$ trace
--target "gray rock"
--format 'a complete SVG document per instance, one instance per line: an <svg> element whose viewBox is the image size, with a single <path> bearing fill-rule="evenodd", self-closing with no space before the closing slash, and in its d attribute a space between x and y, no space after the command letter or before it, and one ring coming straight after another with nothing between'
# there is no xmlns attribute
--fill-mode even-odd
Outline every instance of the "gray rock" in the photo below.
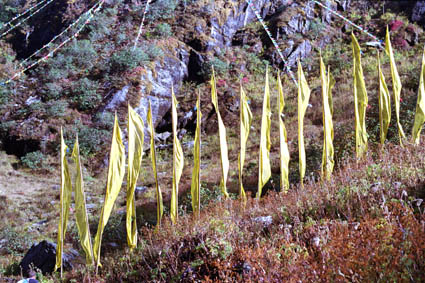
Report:
<svg viewBox="0 0 425 283"><path fill-rule="evenodd" d="M158 138L156 139L162 142L165 142L173 135L169 132L165 132L157 134L156 135L155 137Z"/></svg>
<svg viewBox="0 0 425 283"><path fill-rule="evenodd" d="M296 66L297 60L300 59L306 58L311 52L312 50L312 46L309 40L304 40L301 44L296 47L296 48L291 54L288 58L288 64L291 66Z"/></svg>
<svg viewBox="0 0 425 283"><path fill-rule="evenodd" d="M322 12L321 10L322 17L322 21L327 23L330 24L332 20L333 16L333 14L328 10L322 7ZM331 10L334 11L338 10L337 9L337 3L334 2L329 0L325 0L323 4Z"/></svg>
<svg viewBox="0 0 425 283"><path fill-rule="evenodd" d="M265 216L261 217L257 217L253 219L253 221L263 225L265 227L267 227L271 225L273 221L272 216Z"/></svg>
<svg viewBox="0 0 425 283"><path fill-rule="evenodd" d="M425 1L416 1L416 2L412 10L411 20L417 22L424 23L425 19Z"/></svg>
<svg viewBox="0 0 425 283"><path fill-rule="evenodd" d="M112 110L117 108L121 103L125 102L127 98L127 94L130 88L130 86L125 86L124 88L118 91L114 94L113 93L112 98L109 103L105 106L104 111L108 110Z"/></svg>
<svg viewBox="0 0 425 283"><path fill-rule="evenodd" d="M37 103L42 101L38 98L34 96L30 96L25 102L26 105L29 106L34 103Z"/></svg>

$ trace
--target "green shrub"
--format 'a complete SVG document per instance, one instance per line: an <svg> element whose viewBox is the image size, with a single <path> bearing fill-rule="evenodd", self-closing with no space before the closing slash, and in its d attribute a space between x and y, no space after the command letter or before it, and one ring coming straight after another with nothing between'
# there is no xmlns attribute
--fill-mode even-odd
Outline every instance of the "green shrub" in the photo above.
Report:
<svg viewBox="0 0 425 283"><path fill-rule="evenodd" d="M109 130L105 130L99 129L82 124L81 120L76 120L73 129L65 132L65 140L68 145L72 148L75 140L75 134L78 133L79 142L80 148L80 153L84 156L94 155L96 153L100 151L105 144L105 142L109 141L111 137L111 133Z"/></svg>
<svg viewBox="0 0 425 283"><path fill-rule="evenodd" d="M52 83L47 83L46 82L45 87L42 91L43 93L47 98L48 99L57 99L61 97L63 93L63 87L59 84L56 82L50 82ZM53 69L51 70L55 70L57 69Z"/></svg>
<svg viewBox="0 0 425 283"><path fill-rule="evenodd" d="M149 55L145 51L140 48L135 49L131 48L129 49L123 49L118 52L114 53L110 60L110 66L113 72L120 72L137 67L140 63L149 61Z"/></svg>
<svg viewBox="0 0 425 283"><path fill-rule="evenodd" d="M172 35L172 29L170 25L166 23L161 23L157 25L156 24L155 30L156 31L154 31L157 36L164 37L168 37Z"/></svg>
<svg viewBox="0 0 425 283"><path fill-rule="evenodd" d="M0 233L0 239L5 240L6 240L3 245L3 247L6 251L8 254L17 255L23 255L23 254L31 245L31 240L28 234L21 232L16 231L14 227L7 226L1 230Z"/></svg>
<svg viewBox="0 0 425 283"><path fill-rule="evenodd" d="M27 167L32 169L36 169L43 168L45 164L44 164L46 160L46 156L40 151L36 151L34 152L30 152L25 155L26 156L21 157L21 161L23 165Z"/></svg>
<svg viewBox="0 0 425 283"><path fill-rule="evenodd" d="M201 70L198 75L202 75L204 78L208 78L211 76L212 72L212 67L214 67L214 70L216 74L221 76L226 74L229 70L229 65L225 62L218 58L215 58L209 61L205 61L202 65Z"/></svg>
<svg viewBox="0 0 425 283"><path fill-rule="evenodd" d="M56 117L64 117L67 109L69 105L67 101L63 100L60 100L56 101L52 101L48 103L48 107L46 111L49 116Z"/></svg>
<svg viewBox="0 0 425 283"><path fill-rule="evenodd" d="M72 98L73 102L77 103L77 108L80 110L87 110L95 108L100 104L102 98L100 94L96 93L99 87L99 83L97 81L93 81L87 78L84 78L74 83L73 82L72 91Z"/></svg>
<svg viewBox="0 0 425 283"><path fill-rule="evenodd" d="M178 4L178 0L158 0L151 4L151 5L149 9L149 13L147 13L146 17L148 21L151 21L159 19L167 19L172 17L176 8ZM143 13L144 8L139 11Z"/></svg>
<svg viewBox="0 0 425 283"><path fill-rule="evenodd" d="M96 114L95 119L96 124L103 129L107 130L111 130L113 128L114 120L114 114L111 112L100 112Z"/></svg>

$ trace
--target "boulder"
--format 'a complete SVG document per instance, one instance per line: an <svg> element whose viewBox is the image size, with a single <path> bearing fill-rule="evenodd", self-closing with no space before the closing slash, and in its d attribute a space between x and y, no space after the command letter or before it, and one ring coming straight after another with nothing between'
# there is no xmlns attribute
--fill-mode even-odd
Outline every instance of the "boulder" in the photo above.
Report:
<svg viewBox="0 0 425 283"><path fill-rule="evenodd" d="M56 261L56 244L44 240L37 244L33 244L24 257L20 263L20 267L22 270L24 276L28 277L28 273L33 267L39 269L44 274L53 273ZM76 256L75 252L71 253L63 253L63 268L68 271L73 268L72 262Z"/></svg>

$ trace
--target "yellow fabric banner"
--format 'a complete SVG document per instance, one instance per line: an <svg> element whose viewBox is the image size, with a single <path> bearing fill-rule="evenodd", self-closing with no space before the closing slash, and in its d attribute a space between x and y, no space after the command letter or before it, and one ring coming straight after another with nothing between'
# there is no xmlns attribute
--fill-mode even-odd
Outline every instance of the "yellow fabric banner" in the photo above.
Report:
<svg viewBox="0 0 425 283"><path fill-rule="evenodd" d="M68 163L66 157L67 147L63 138L63 131L61 127L61 148L60 152L61 168L61 176L60 199L60 219L58 227L57 243L56 252L56 258L55 271L60 268L62 273L62 256L65 236L67 228L67 224L72 191L72 186L69 171Z"/></svg>
<svg viewBox="0 0 425 283"><path fill-rule="evenodd" d="M271 141L270 138L271 116L270 98L270 94L268 72L268 67L266 71L265 85L265 89L264 93L262 114L261 127L260 143L259 162L259 172L258 189L256 197L259 199L261 199L262 189L271 177L270 154Z"/></svg>
<svg viewBox="0 0 425 283"><path fill-rule="evenodd" d="M171 200L170 213L171 219L174 224L177 222L178 216L178 187L182 173L184 165L184 157L182 148L177 136L177 123L178 119L177 114L177 110L176 108L178 103L175 96L173 88L172 89L172 120L173 142L173 172L172 189Z"/></svg>
<svg viewBox="0 0 425 283"><path fill-rule="evenodd" d="M242 177L246 151L246 146L249 135L250 128L252 120L252 114L248 102L246 95L241 84L240 89L240 151L238 160L238 164L240 192L240 196L241 200L245 203L247 199L246 198L245 190L244 190Z"/></svg>
<svg viewBox="0 0 425 283"><path fill-rule="evenodd" d="M287 137L287 133L286 128L284 122L284 116L283 111L285 106L283 89L281 81L280 73L278 71L278 81L277 79L278 87L278 112L279 126L280 148L280 176L281 174L280 183L282 193L287 193L289 189L289 166L290 156Z"/></svg>
<svg viewBox="0 0 425 283"><path fill-rule="evenodd" d="M200 151L201 147L201 124L202 114L200 108L200 94L198 91L198 97L196 105L197 115L196 126L193 156L194 154L194 166L192 172L191 191L192 205L193 213L199 217L200 211L200 175L201 153Z"/></svg>
<svg viewBox="0 0 425 283"><path fill-rule="evenodd" d="M142 119L130 105L128 105L128 160L127 183L126 208L126 221L127 241L131 251L137 246L137 233L136 210L134 194L140 171L143 154L144 134L144 124Z"/></svg>
<svg viewBox="0 0 425 283"><path fill-rule="evenodd" d="M158 181L157 168L156 159L155 140L154 142L155 137L155 133L153 124L151 104L149 100L149 107L147 115L147 121L149 129L150 135L150 153L155 182L156 193L157 209L157 230L161 224L161 220L163 215L163 202L161 190Z"/></svg>
<svg viewBox="0 0 425 283"><path fill-rule="evenodd" d="M326 68L322 58L320 54L320 73L322 88L322 101L323 123L323 145L322 162L321 171L322 175L322 179L330 180L333 171L334 165L334 157L333 136L333 132L332 111L333 107L331 106L332 100L331 85L330 74L326 75Z"/></svg>
<svg viewBox="0 0 425 283"><path fill-rule="evenodd" d="M400 101L402 84L396 67L395 61L391 44L389 31L387 25L385 44L385 49L387 54L390 58L391 73L392 77L393 90L393 94L395 109L397 125L399 135L400 145L403 145L402 140L406 138L404 132L400 123L399 112L400 114Z"/></svg>
<svg viewBox="0 0 425 283"><path fill-rule="evenodd" d="M423 54L421 72L419 85L418 94L414 124L412 131L412 139L415 144L419 144L420 138L420 134L425 121L425 87L424 83L425 77L425 48Z"/></svg>
<svg viewBox="0 0 425 283"><path fill-rule="evenodd" d="M218 104L214 69L212 71L212 75L210 83L211 85L211 100L217 114L220 145L221 162L222 174L221 184L220 184L222 192L225 198L229 197L227 190L227 186L226 186L229 168L228 150L226 132L225 126L223 122L219 111Z"/></svg>
<svg viewBox="0 0 425 283"><path fill-rule="evenodd" d="M75 187L75 192L74 196L75 200L75 204L76 222L82 247L86 255L86 263L90 265L94 264L93 252L90 232L86 206L82 169L80 158L80 152L79 148L78 135L75 141L73 150L72 154L72 158L76 166Z"/></svg>
<svg viewBox="0 0 425 283"><path fill-rule="evenodd" d="M95 237L94 248L94 256L98 266L101 266L100 261L101 244L104 228L106 225L110 216L116 199L121 188L125 172L125 150L121 136L121 131L119 127L117 115L115 113L115 119L112 140L110 154L105 199L100 218L97 232Z"/></svg>
<svg viewBox="0 0 425 283"><path fill-rule="evenodd" d="M307 109L309 102L310 94L311 92L306 79L304 75L300 61L298 61L298 136L299 158L299 162L300 182L303 187L303 181L305 176L306 166L306 160L304 143L303 128L303 124L305 113Z"/></svg>
<svg viewBox="0 0 425 283"><path fill-rule="evenodd" d="M368 145L367 146L367 142L368 136L367 136L365 120L368 101L367 93L361 63L360 47L356 38L353 32L351 36L352 38L353 62L354 93L355 115L356 148L356 154L357 158L361 158L366 154Z"/></svg>
<svg viewBox="0 0 425 283"><path fill-rule="evenodd" d="M391 100L389 92L387 85L385 81L385 77L382 71L380 63L380 57L378 52L378 62L379 84L379 110L380 132L380 142L382 146L386 139L387 134L391 119Z"/></svg>

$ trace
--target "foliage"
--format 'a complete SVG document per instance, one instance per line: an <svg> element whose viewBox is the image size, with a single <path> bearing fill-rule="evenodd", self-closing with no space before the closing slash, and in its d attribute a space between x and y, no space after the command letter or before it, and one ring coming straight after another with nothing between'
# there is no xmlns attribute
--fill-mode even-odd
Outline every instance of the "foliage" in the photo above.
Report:
<svg viewBox="0 0 425 283"><path fill-rule="evenodd" d="M34 152L30 152L23 156L21 159L22 164L27 167L33 169L38 169L44 167L46 159L46 156L40 151L36 151Z"/></svg>
<svg viewBox="0 0 425 283"><path fill-rule="evenodd" d="M172 29L170 25L166 23L161 23L157 25L156 24L155 30L155 34L160 37L168 37L172 35Z"/></svg>
<svg viewBox="0 0 425 283"><path fill-rule="evenodd" d="M98 107L101 101L102 97L97 91L99 87L99 83L97 81L91 80L87 78L84 78L74 83L73 82L72 93L72 99L74 103L76 103L77 108L81 110L87 110L92 109Z"/></svg>
<svg viewBox="0 0 425 283"><path fill-rule="evenodd" d="M66 111L69 105L69 103L65 100L56 100L54 101L48 102L46 112L49 117L63 117L66 115Z"/></svg>
<svg viewBox="0 0 425 283"><path fill-rule="evenodd" d="M5 226L0 232L1 248L5 250L8 254L21 255L30 247L31 243L31 239L28 234L21 231L17 231L16 229L9 226Z"/></svg>
<svg viewBox="0 0 425 283"><path fill-rule="evenodd" d="M149 9L149 13L147 13L146 17L148 21L154 21L160 19L167 19L172 17L176 8L178 4L178 0L158 0L154 2L153 2L150 7Z"/></svg>
<svg viewBox="0 0 425 283"><path fill-rule="evenodd" d="M120 51L113 54L110 61L111 70L114 72L121 72L132 69L136 67L141 63L149 61L149 55L143 50L139 47L135 49L132 48L120 50Z"/></svg>

